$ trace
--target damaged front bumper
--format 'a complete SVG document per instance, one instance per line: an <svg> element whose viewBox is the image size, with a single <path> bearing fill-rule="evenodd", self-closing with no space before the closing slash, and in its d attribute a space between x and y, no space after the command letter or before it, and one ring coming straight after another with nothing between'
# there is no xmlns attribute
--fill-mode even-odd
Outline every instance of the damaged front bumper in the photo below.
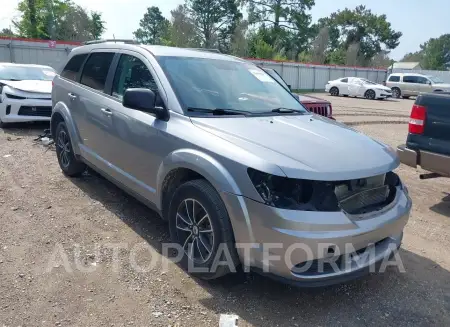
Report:
<svg viewBox="0 0 450 327"><path fill-rule="evenodd" d="M300 286L320 286L338 283L361 276L376 268L377 264L389 257L400 247L404 228L408 220L411 207L411 199L400 184L397 189L395 198L391 205L378 211L361 215L349 215L342 211L334 212L300 211L275 208L248 198L227 193L221 193L227 207L232 223L238 250L242 263L248 264L252 269L288 283ZM345 264L338 269L330 270L326 263L318 270L317 262L330 259L341 263L343 256L355 251L360 254L369 248L372 254L367 258ZM252 243L251 250L246 252L242 248L241 243ZM303 270L304 265L310 265L309 269Z"/></svg>

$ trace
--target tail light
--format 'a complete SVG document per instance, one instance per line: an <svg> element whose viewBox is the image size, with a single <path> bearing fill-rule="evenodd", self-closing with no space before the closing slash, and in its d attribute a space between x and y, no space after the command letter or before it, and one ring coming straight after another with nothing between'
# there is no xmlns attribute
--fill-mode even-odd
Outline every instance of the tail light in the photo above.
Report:
<svg viewBox="0 0 450 327"><path fill-rule="evenodd" d="M416 134L422 134L424 133L424 129L426 117L426 107L418 105L414 104L416 105L413 105L410 117L409 126L409 133Z"/></svg>

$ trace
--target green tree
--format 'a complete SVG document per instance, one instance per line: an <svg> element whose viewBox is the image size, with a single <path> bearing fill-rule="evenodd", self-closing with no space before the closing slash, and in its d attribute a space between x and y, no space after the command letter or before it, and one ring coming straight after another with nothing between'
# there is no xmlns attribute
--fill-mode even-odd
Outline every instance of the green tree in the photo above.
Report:
<svg viewBox="0 0 450 327"><path fill-rule="evenodd" d="M101 19L101 14L93 12L88 12L78 5L69 0L23 0L19 2L18 10L21 14L19 21L12 21L20 37L61 40L69 40L84 41L99 38L105 29L104 23Z"/></svg>
<svg viewBox="0 0 450 327"><path fill-rule="evenodd" d="M450 34L445 34L437 38L432 38L423 45L421 46L422 50L423 58L421 62L423 69L441 70L445 70L450 69Z"/></svg>
<svg viewBox="0 0 450 327"><path fill-rule="evenodd" d="M353 10L347 8L341 11L340 10L330 15L330 17L323 18L319 20L319 26L328 26L330 35L330 49L334 51L340 48L346 51L352 46L358 45L358 55L365 64L369 63L372 58L383 50L388 50L395 49L399 44L399 40L403 33L395 31L391 28L391 24L386 20L386 15L378 15L374 14L364 6L360 5Z"/></svg>
<svg viewBox="0 0 450 327"><path fill-rule="evenodd" d="M201 38L202 46L206 48L219 47L228 52L232 34L242 16L238 8L238 4L237 0L187 0L186 3L191 18L198 33Z"/></svg>
<svg viewBox="0 0 450 327"><path fill-rule="evenodd" d="M90 31L91 29L92 38L96 40L100 39L105 29L105 23L102 19L101 14L97 12L91 12L91 26Z"/></svg>
<svg viewBox="0 0 450 327"><path fill-rule="evenodd" d="M164 39L169 33L170 26L170 22L163 16L159 8L155 6L147 8L147 12L143 15L145 16L140 20L140 27L133 33L135 37L139 42L149 44L162 44Z"/></svg>
<svg viewBox="0 0 450 327"><path fill-rule="evenodd" d="M408 53L399 61L403 62L421 62L423 59L423 52L422 50L420 51Z"/></svg>
<svg viewBox="0 0 450 327"><path fill-rule="evenodd" d="M188 10L186 5L178 5L175 9L171 11L171 17L170 40L173 46L182 47L192 47L196 48L201 46L201 42L200 37L197 32L196 28L192 20L189 16Z"/></svg>
<svg viewBox="0 0 450 327"><path fill-rule="evenodd" d="M268 35L270 39L265 38L265 42L271 44L279 51L284 51L293 53L293 57L296 59L299 53L307 49L312 34L311 23L311 16L308 12L316 2L313 0L243 0L247 7L249 23L259 26L263 25L265 29L271 31Z"/></svg>
<svg viewBox="0 0 450 327"><path fill-rule="evenodd" d="M15 36L15 33L9 28L3 28L0 32L0 36L13 37Z"/></svg>

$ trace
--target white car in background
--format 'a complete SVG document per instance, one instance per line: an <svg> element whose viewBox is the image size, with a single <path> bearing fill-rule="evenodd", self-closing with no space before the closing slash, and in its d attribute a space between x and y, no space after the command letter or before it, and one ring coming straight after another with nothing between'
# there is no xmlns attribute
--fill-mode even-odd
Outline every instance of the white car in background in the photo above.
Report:
<svg viewBox="0 0 450 327"><path fill-rule="evenodd" d="M56 74L55 70L48 66L5 63L0 63L0 126L5 127L5 124L16 122L43 121L50 121L52 110L52 103L51 99L52 83L53 78Z"/></svg>
<svg viewBox="0 0 450 327"><path fill-rule="evenodd" d="M325 91L330 93L333 96L338 96L340 95L358 97L364 97L368 99L384 99L392 96L392 92L390 88L380 84L378 84L367 79L355 77L346 77L327 82L325 87Z"/></svg>

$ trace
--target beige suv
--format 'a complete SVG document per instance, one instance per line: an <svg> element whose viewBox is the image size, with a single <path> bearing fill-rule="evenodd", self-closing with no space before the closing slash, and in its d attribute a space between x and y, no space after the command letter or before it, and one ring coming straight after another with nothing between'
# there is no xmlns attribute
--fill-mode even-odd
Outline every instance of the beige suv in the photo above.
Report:
<svg viewBox="0 0 450 327"><path fill-rule="evenodd" d="M415 96L423 92L450 91L450 84L445 84L443 81L436 77L419 74L411 73L396 73L389 75L387 81L385 85L392 89L392 97L397 98L403 97L404 98L408 98L411 96Z"/></svg>

